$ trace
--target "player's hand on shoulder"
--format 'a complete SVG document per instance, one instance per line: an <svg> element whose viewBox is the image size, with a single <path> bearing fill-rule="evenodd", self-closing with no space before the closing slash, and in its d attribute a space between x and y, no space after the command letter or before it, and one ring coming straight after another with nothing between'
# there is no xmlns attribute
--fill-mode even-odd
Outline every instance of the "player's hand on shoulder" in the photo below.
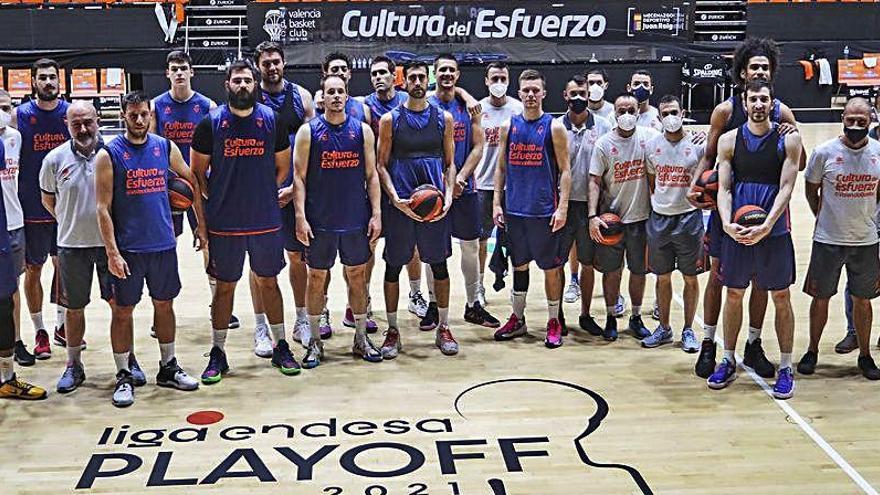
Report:
<svg viewBox="0 0 880 495"><path fill-rule="evenodd" d="M796 125L787 122L779 123L778 131L781 136L786 136L790 134L798 133L798 129Z"/></svg>
<svg viewBox="0 0 880 495"><path fill-rule="evenodd" d="M708 134L704 131L691 132L691 139L693 143L698 146L702 145L707 141Z"/></svg>

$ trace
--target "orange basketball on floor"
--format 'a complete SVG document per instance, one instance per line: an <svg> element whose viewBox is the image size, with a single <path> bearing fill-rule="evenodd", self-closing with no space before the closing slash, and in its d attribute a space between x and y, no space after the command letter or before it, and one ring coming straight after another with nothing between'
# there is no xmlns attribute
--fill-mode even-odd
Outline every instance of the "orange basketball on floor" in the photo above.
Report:
<svg viewBox="0 0 880 495"><path fill-rule="evenodd" d="M433 185L427 184L419 186L415 189L410 197L410 207L417 216L426 221L429 221L436 217L442 212L444 199L441 191Z"/></svg>
<svg viewBox="0 0 880 495"><path fill-rule="evenodd" d="M710 203L712 207L708 207L704 209L716 209L718 186L718 174L717 170L705 170L695 182L692 191L701 193L699 201L703 203Z"/></svg>
<svg viewBox="0 0 880 495"><path fill-rule="evenodd" d="M622 241L624 233L624 225L618 215L613 213L605 213L598 216L605 223L607 227L600 227L600 233L602 234L603 240L600 244L611 246L618 244Z"/></svg>
<svg viewBox="0 0 880 495"><path fill-rule="evenodd" d="M768 215L766 211L760 207L755 205L743 205L734 213L734 223L738 224L745 227L749 227L761 225L766 219Z"/></svg>
<svg viewBox="0 0 880 495"><path fill-rule="evenodd" d="M170 206L175 211L186 211L192 206L194 195L194 189L191 183L181 177L173 176L170 180L167 187Z"/></svg>

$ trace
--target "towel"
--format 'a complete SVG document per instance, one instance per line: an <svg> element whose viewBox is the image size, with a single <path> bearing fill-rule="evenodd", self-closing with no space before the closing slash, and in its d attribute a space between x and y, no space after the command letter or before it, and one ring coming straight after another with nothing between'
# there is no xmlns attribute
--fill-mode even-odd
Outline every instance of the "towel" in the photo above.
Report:
<svg viewBox="0 0 880 495"><path fill-rule="evenodd" d="M820 58L815 61L819 67L819 85L832 85L833 83L831 68L829 61L825 58Z"/></svg>
<svg viewBox="0 0 880 495"><path fill-rule="evenodd" d="M809 61L805 60L800 60L799 62L803 69L804 73L804 80L807 81L811 80L814 76L813 63Z"/></svg>

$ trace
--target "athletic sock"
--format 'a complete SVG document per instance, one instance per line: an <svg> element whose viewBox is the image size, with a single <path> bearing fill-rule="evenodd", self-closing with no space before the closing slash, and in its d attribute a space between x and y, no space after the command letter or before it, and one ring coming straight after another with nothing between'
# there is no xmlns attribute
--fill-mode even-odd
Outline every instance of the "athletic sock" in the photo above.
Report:
<svg viewBox="0 0 880 495"><path fill-rule="evenodd" d="M755 340L761 337L762 329L749 326L748 335L748 343L754 343Z"/></svg>
<svg viewBox="0 0 880 495"><path fill-rule="evenodd" d="M212 328L212 345L219 348L220 350L225 352L225 345L228 329L229 328L216 329L218 328Z"/></svg>
<svg viewBox="0 0 880 495"><path fill-rule="evenodd" d="M167 365L170 361L174 359L175 355L175 342L174 341L167 343L159 343L160 355L160 361L162 365Z"/></svg>
<svg viewBox="0 0 880 495"><path fill-rule="evenodd" d="M309 322L311 339L314 340L320 340L320 331L319 333L321 313L316 315L308 315L307 317ZM304 345L307 343L303 343Z"/></svg>
<svg viewBox="0 0 880 495"><path fill-rule="evenodd" d="M447 325L448 327L448 316L449 310L448 306L444 308L442 308L438 307L439 326L442 326Z"/></svg>
<svg viewBox="0 0 880 495"><path fill-rule="evenodd" d="M66 312L66 308L60 305L56 305L56 327L61 327L65 322Z"/></svg>
<svg viewBox="0 0 880 495"><path fill-rule="evenodd" d="M355 326L355 335L359 338L366 337L366 314L354 314Z"/></svg>
<svg viewBox="0 0 880 495"><path fill-rule="evenodd" d="M728 360L729 362L734 364L736 363L735 354L735 350L729 350L725 349L724 351L723 349L723 358Z"/></svg>
<svg viewBox="0 0 880 495"><path fill-rule="evenodd" d="M641 307L639 304L638 306L634 305L632 307L632 316L640 316L641 314Z"/></svg>
<svg viewBox="0 0 880 495"><path fill-rule="evenodd" d="M713 341L714 341L716 333L716 330L717 326L715 325L703 325L704 334L704 338L707 338Z"/></svg>
<svg viewBox="0 0 880 495"><path fill-rule="evenodd" d="M301 320L309 318L308 317L306 307L296 307L296 316L297 320Z"/></svg>
<svg viewBox="0 0 880 495"><path fill-rule="evenodd" d="M77 363L82 364L81 357L81 346L73 346L67 345L66 349L68 357L68 362Z"/></svg>
<svg viewBox="0 0 880 495"><path fill-rule="evenodd" d="M787 368L792 368L792 353L781 353L780 356L781 356L780 360L779 369L781 370Z"/></svg>
<svg viewBox="0 0 880 495"><path fill-rule="evenodd" d="M270 324L269 327L275 344L277 345L281 340L286 340L284 323L283 322L276 324Z"/></svg>
<svg viewBox="0 0 880 495"><path fill-rule="evenodd" d="M472 307L477 299L477 295L479 288L479 239L460 241L461 251L461 267L463 275L465 287L467 303L468 307Z"/></svg>
<svg viewBox="0 0 880 495"><path fill-rule="evenodd" d="M421 280L419 279L411 279L410 281L409 279L410 289L410 296L420 291L421 284Z"/></svg>
<svg viewBox="0 0 880 495"><path fill-rule="evenodd" d="M548 308L548 315L549 319L558 319L559 311L560 300L547 300Z"/></svg>
<svg viewBox="0 0 880 495"><path fill-rule="evenodd" d="M396 311L394 312L388 312L386 313L388 324L388 326L397 329L398 327L397 317L397 313Z"/></svg>
<svg viewBox="0 0 880 495"><path fill-rule="evenodd" d="M213 300L213 298L216 292L216 288L217 284L216 280L212 277L208 277L208 281Z"/></svg>
<svg viewBox="0 0 880 495"><path fill-rule="evenodd" d="M524 311L526 304L526 300L527 292L523 291L512 291L511 295L513 312L521 321L524 317Z"/></svg>
<svg viewBox="0 0 880 495"><path fill-rule="evenodd" d="M268 321L267 317L265 313L257 313L254 315L255 321L255 326L257 327L268 326Z"/></svg>
<svg viewBox="0 0 880 495"><path fill-rule="evenodd" d="M12 379L14 375L14 356L9 356L7 357L0 357L0 384L4 383Z"/></svg>
<svg viewBox="0 0 880 495"><path fill-rule="evenodd" d="M113 352L113 356L117 371L118 372L123 370L130 373L129 361L130 357L130 351L126 351L128 352L114 353Z"/></svg>
<svg viewBox="0 0 880 495"><path fill-rule="evenodd" d="M43 322L42 312L37 312L35 313L31 313L30 316L34 326L35 330L45 330L45 326Z"/></svg>
<svg viewBox="0 0 880 495"><path fill-rule="evenodd" d="M609 317L614 317L615 310L615 306L606 306L606 315Z"/></svg>

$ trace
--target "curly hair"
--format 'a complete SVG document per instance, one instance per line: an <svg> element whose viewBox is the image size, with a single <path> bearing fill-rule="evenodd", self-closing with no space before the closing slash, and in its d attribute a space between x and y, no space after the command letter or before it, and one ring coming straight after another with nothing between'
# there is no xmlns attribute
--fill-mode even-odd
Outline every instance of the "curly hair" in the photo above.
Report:
<svg viewBox="0 0 880 495"><path fill-rule="evenodd" d="M761 56L765 56L769 60L770 68L771 80L777 71L779 56L779 48L774 40L767 38L758 38L750 37L741 43L734 52L731 73L733 80L738 87L743 88L746 82L741 76L741 72L746 69L749 61L752 57Z"/></svg>

